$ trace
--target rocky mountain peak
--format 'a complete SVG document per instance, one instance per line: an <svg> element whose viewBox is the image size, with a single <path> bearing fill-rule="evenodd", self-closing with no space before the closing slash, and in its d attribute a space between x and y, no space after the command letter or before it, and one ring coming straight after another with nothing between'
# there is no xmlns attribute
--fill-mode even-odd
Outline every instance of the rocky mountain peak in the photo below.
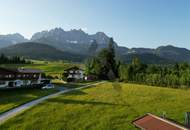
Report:
<svg viewBox="0 0 190 130"><path fill-rule="evenodd" d="M103 32L98 32L94 35L105 37L107 37L107 35Z"/></svg>
<svg viewBox="0 0 190 130"><path fill-rule="evenodd" d="M54 28L56 29L52 29L48 32L52 33L50 32L57 33L64 33L64 30L61 28Z"/></svg>
<svg viewBox="0 0 190 130"><path fill-rule="evenodd" d="M96 34L90 35L82 30L83 29L73 29L69 31L65 31L61 28L56 28L49 31L44 31L36 33L32 36L31 40L34 41L38 41L42 42L47 41L45 42L51 41L49 42L55 41L59 42L59 44L75 43L80 44L90 44L92 40L96 40L98 44L108 44L109 40L109 37L103 32L97 32Z"/></svg>

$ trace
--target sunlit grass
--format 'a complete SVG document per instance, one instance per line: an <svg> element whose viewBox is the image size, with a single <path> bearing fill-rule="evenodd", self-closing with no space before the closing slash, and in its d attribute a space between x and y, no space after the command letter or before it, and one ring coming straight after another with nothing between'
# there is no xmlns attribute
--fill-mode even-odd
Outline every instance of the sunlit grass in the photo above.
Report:
<svg viewBox="0 0 190 130"><path fill-rule="evenodd" d="M166 112L168 117L177 121L183 123L184 117L184 113L190 110L190 91L188 90L173 89L167 88L152 87L143 85L139 85L120 83L107 83L91 88L87 89L74 91L60 96L56 98L50 99L40 104L9 120L0 127L0 129L20 129L31 130L36 129L41 130L52 129L50 130L69 129L94 129L98 130L123 129L131 130L136 129L131 123L134 119L145 114L149 112L160 116L164 112Z"/></svg>
<svg viewBox="0 0 190 130"><path fill-rule="evenodd" d="M2 67L16 68L21 67L28 68L41 69L45 74L50 75L54 77L57 76L57 77L61 77L65 69L67 69L73 66L78 66L82 68L84 67L83 64L67 63L60 61L61 62L57 61L53 62L54 61L37 61L35 60L33 64L6 64L0 65Z"/></svg>

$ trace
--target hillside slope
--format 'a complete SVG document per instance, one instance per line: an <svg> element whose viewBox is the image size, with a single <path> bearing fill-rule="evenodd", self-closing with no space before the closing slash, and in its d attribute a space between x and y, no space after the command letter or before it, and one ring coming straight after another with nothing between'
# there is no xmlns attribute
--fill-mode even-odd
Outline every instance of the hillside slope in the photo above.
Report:
<svg viewBox="0 0 190 130"><path fill-rule="evenodd" d="M134 57L138 57L142 63L149 64L172 64L176 62L170 59L171 60L169 60L165 58L158 56L154 54L148 53L144 53L142 54L131 54L123 55L119 58L122 60L124 61L122 62L128 63L132 63L132 61Z"/></svg>
<svg viewBox="0 0 190 130"><path fill-rule="evenodd" d="M169 45L167 46L163 46L159 47L155 50L155 54L159 55L161 57L165 57L167 59L171 59L177 62L190 62L190 50L189 50L185 48L174 47L174 46Z"/></svg>
<svg viewBox="0 0 190 130"><path fill-rule="evenodd" d="M35 59L52 60L65 60L78 62L83 60L86 57L82 55L77 55L66 52L64 52L53 47L48 45L37 43L31 42L27 42L29 43L22 43L11 46L4 48L0 49L0 53L2 53L9 56L22 56L26 58Z"/></svg>
<svg viewBox="0 0 190 130"><path fill-rule="evenodd" d="M22 34L16 33L14 34L0 35L0 48L6 47L12 45L19 43L29 41L23 37L25 36L20 35Z"/></svg>

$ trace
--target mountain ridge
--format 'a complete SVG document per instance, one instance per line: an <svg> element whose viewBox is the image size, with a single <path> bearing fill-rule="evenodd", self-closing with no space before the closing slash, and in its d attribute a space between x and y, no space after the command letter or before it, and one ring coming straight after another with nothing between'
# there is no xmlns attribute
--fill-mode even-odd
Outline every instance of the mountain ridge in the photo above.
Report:
<svg viewBox="0 0 190 130"><path fill-rule="evenodd" d="M92 43L92 42L96 41L97 45L97 46L96 50L94 50L96 53L102 49L107 47L109 42L110 37L108 36L103 32L98 32L94 34L89 34L85 32L81 29L77 30L78 29L73 29L69 31L65 31L61 28L57 28L46 31L43 31L35 33L30 40L26 39L21 35L17 33L17 34L4 35L0 35L0 48L6 49L15 45L15 44L22 43L26 44L27 42L31 43L35 43L44 44L53 47L54 49L58 49L58 50L71 55L82 55L89 56L90 54L89 49ZM128 48L123 46L119 46L116 42L114 42L117 56L122 58L125 61L129 61L125 58L129 58L134 55L138 55L140 57L145 60L144 56L145 57L153 58L152 59L151 63L156 60L154 60L154 58L160 60L158 61L163 61L170 60L174 62L190 62L190 50L189 50L185 48L176 47L171 45L161 46L154 49L155 48L145 48L141 47L137 48ZM2 40L7 41L2 44L1 45ZM1 50L0 52L5 52L0 49Z"/></svg>
<svg viewBox="0 0 190 130"><path fill-rule="evenodd" d="M76 62L80 62L85 59L85 56L81 55L76 55L71 53L65 52L62 51L51 46L43 44L31 42L26 42L28 43L21 43L10 46L9 47L1 48L0 51L1 54L4 54L8 56L22 56L29 59L47 60L64 60Z"/></svg>
<svg viewBox="0 0 190 130"><path fill-rule="evenodd" d="M29 40L25 38L25 37L18 33L14 33L14 34L0 35L0 48L7 47L8 46L22 42L25 42Z"/></svg>

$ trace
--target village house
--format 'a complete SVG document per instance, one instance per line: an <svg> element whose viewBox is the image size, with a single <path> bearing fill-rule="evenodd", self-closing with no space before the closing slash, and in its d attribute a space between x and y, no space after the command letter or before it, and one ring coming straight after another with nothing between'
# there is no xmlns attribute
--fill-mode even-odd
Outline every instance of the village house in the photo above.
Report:
<svg viewBox="0 0 190 130"><path fill-rule="evenodd" d="M72 67L68 69L64 70L64 74L66 77L68 81L75 81L80 80L84 80L84 70L79 68L80 67L75 67L77 66L73 67Z"/></svg>
<svg viewBox="0 0 190 130"><path fill-rule="evenodd" d="M42 71L37 69L33 69L17 68L13 69L7 68L2 68L1 66L0 71L0 88L12 87L16 87L29 86L35 84L40 84L41 80L41 75Z"/></svg>
<svg viewBox="0 0 190 130"><path fill-rule="evenodd" d="M137 119L132 122L136 127L142 130L190 130L188 127L189 127L189 123L190 123L189 117L190 117L188 113L185 118L186 120L186 124L184 125L177 123L177 122L164 117L165 118L163 118L149 113Z"/></svg>

